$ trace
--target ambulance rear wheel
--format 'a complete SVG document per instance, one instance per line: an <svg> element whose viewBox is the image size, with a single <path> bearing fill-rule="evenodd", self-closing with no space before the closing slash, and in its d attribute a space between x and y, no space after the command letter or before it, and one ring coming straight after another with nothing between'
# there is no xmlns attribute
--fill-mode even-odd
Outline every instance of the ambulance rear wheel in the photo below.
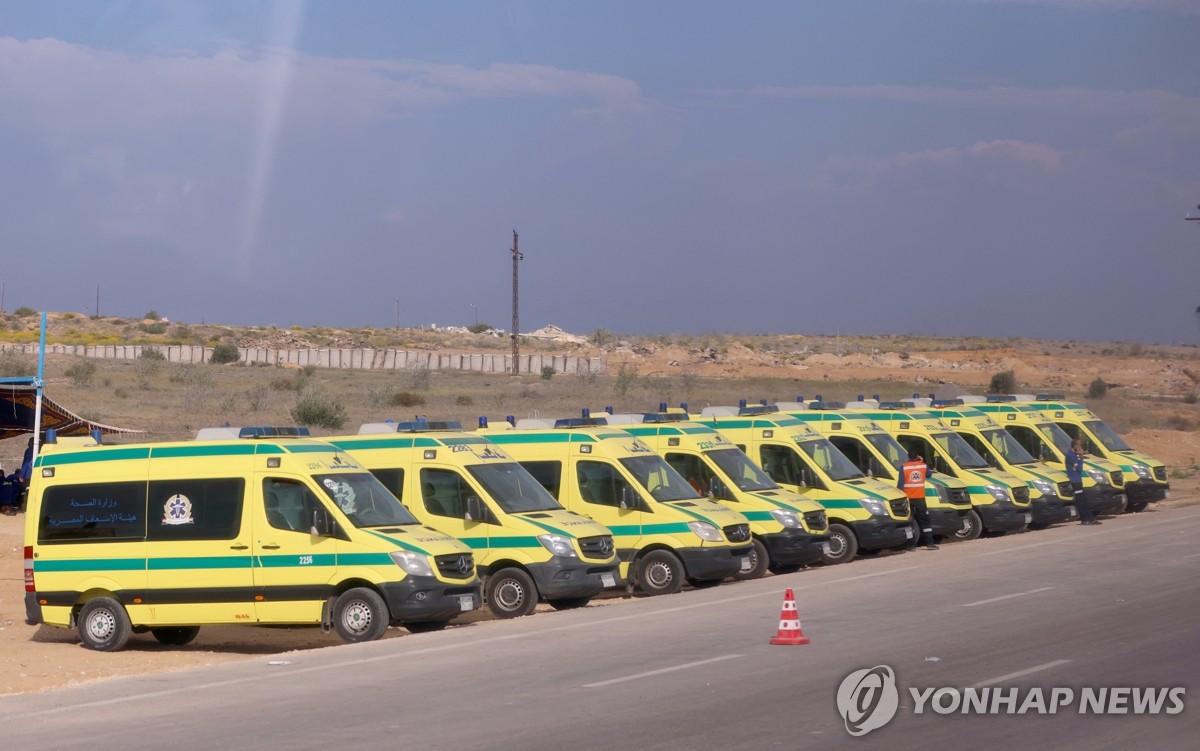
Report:
<svg viewBox="0 0 1200 751"><path fill-rule="evenodd" d="M116 651L124 647L130 637L132 629L129 618L122 605L113 598L105 597L98 597L88 601L82 606L77 617L77 629L81 640L86 647L99 651Z"/></svg>
<svg viewBox="0 0 1200 751"><path fill-rule="evenodd" d="M449 621L428 621L424 622L406 622L402 625L413 634L433 632L443 630L449 623Z"/></svg>
<svg viewBox="0 0 1200 751"><path fill-rule="evenodd" d="M575 597L559 598L548 600L548 603L556 610L565 610L581 608L586 606L592 598L591 596L584 596L582 597Z"/></svg>
<svg viewBox="0 0 1200 751"><path fill-rule="evenodd" d="M769 555L765 545L757 539L752 539L752 548L749 554L751 565L750 569L733 574L733 579L738 580L748 580L760 578L766 573L769 563Z"/></svg>
<svg viewBox="0 0 1200 751"><path fill-rule="evenodd" d="M338 636L348 643L356 643L376 640L382 637L389 625L389 613L383 598L374 590L364 587L358 587L348 590L338 597L334 605L333 614L333 624Z"/></svg>
<svg viewBox="0 0 1200 751"><path fill-rule="evenodd" d="M954 541L968 541L976 539L980 536L983 530L982 520L977 512L971 508L962 519L962 525L959 530L951 536Z"/></svg>
<svg viewBox="0 0 1200 751"><path fill-rule="evenodd" d="M1149 500L1143 500L1139 501L1128 501L1124 510L1128 513L1137 513L1145 510L1149 504Z"/></svg>
<svg viewBox="0 0 1200 751"><path fill-rule="evenodd" d="M684 570L681 562L674 554L666 550L653 550L639 559L637 566L637 586L644 594L653 596L677 593L684 585Z"/></svg>
<svg viewBox="0 0 1200 751"><path fill-rule="evenodd" d="M854 559L858 552L858 543L853 531L848 527L839 523L831 523L829 526L828 553L822 555L821 559L824 564L831 565L845 563Z"/></svg>
<svg viewBox="0 0 1200 751"><path fill-rule="evenodd" d="M485 595L490 611L499 618L513 618L527 615L533 612L537 604L539 595L531 577L521 569L509 568L493 574L488 578Z"/></svg>
<svg viewBox="0 0 1200 751"><path fill-rule="evenodd" d="M201 629L197 626L185 626L183 627L166 627L152 628L151 633L161 644L173 646L182 646L187 644L194 640Z"/></svg>

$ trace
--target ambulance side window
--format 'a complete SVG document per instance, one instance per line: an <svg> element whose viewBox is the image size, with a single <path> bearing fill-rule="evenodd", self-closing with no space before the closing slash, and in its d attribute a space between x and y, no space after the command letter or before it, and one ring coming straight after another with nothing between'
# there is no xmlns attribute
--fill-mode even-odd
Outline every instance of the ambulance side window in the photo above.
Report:
<svg viewBox="0 0 1200 751"><path fill-rule="evenodd" d="M935 471L952 476L956 476L953 469L934 447L922 439L910 436L901 436L896 439L906 452L914 450L923 457L925 463Z"/></svg>
<svg viewBox="0 0 1200 751"><path fill-rule="evenodd" d="M638 494L612 465L602 462L582 460L577 463L576 473L580 496L584 502L605 506L620 507L622 498L636 499Z"/></svg>
<svg viewBox="0 0 1200 751"><path fill-rule="evenodd" d="M967 444L983 457L989 466L996 467L1000 466L994 451L991 445L973 434L960 434Z"/></svg>
<svg viewBox="0 0 1200 751"><path fill-rule="evenodd" d="M436 515L459 519L464 519L466 508L465 497L476 494L460 475L453 470L426 468L420 470L420 475L423 503L429 513Z"/></svg>
<svg viewBox="0 0 1200 751"><path fill-rule="evenodd" d="M1047 449L1032 428L1024 426L1007 426L1006 430L1025 450L1040 461L1055 460L1054 454Z"/></svg>
<svg viewBox="0 0 1200 751"><path fill-rule="evenodd" d="M763 470L777 483L795 485L806 485L796 464L795 458L791 449L783 446L765 445L760 447L760 463Z"/></svg>
<svg viewBox="0 0 1200 751"><path fill-rule="evenodd" d="M153 481L149 483L147 539L152 541L225 540L234 539L240 535L246 482L241 478L205 478L203 479Z"/></svg>
<svg viewBox="0 0 1200 751"><path fill-rule="evenodd" d="M398 499L403 503L404 501L404 470L400 468L389 468L385 469L375 469L371 470L371 474L393 494Z"/></svg>
<svg viewBox="0 0 1200 751"><path fill-rule="evenodd" d="M278 529L308 533L312 525L313 512L320 505L320 501L301 483L293 480L278 478L268 478L264 480L263 491L266 514L269 524Z"/></svg>
<svg viewBox="0 0 1200 751"><path fill-rule="evenodd" d="M41 543L85 541L97 542L143 540L146 533L146 482L102 482L71 485L60 485L47 488L43 494L37 539Z"/></svg>
<svg viewBox="0 0 1200 751"><path fill-rule="evenodd" d="M527 461L520 464L554 497L561 502L560 485L562 470L562 461Z"/></svg>

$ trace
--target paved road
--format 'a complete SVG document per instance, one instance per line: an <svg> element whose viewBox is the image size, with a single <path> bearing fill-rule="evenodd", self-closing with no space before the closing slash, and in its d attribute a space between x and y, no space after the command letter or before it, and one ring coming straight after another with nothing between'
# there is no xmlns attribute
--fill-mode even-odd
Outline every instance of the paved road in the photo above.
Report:
<svg viewBox="0 0 1200 751"><path fill-rule="evenodd" d="M115 680L56 692L0 697L0 748L123 749L399 747L461 749L748 749L949 747L1103 749L1194 749L1200 729L1200 700L1192 691L1200 665L1200 505L1121 517L1094 528L1071 526L878 558L661 598L639 599L372 643L293 653L201 670ZM1097 716L1073 711L1051 715L914 715L908 687L1026 689L1126 687L1187 687L1186 708L1180 715ZM891 723L861 738L849 737L834 702L838 684L853 670L877 665L893 667L900 687L900 709ZM773 646L785 587L794 589L808 646Z"/></svg>

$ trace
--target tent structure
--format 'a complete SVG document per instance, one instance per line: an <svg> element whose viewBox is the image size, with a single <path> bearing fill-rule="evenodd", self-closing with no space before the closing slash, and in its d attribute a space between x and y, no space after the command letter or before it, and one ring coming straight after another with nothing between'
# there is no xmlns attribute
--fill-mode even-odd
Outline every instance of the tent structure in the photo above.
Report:
<svg viewBox="0 0 1200 751"><path fill-rule="evenodd" d="M34 378L0 378L0 440L22 435L32 435L36 429L35 418L37 411L38 388ZM138 434L144 431L116 427L88 420L76 415L42 394L40 431L52 429L62 436L91 434L97 430L104 434Z"/></svg>

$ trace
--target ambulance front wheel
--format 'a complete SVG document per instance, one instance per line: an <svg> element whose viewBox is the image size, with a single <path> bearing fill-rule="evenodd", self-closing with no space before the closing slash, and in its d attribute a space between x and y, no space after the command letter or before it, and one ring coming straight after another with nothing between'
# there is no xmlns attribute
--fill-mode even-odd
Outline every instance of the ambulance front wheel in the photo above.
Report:
<svg viewBox="0 0 1200 751"><path fill-rule="evenodd" d="M187 644L194 640L201 629L197 626L184 626L182 627L160 627L151 629L151 633L161 644L173 646L182 646Z"/></svg>
<svg viewBox="0 0 1200 751"><path fill-rule="evenodd" d="M733 575L733 579L738 580L748 580L760 578L766 573L770 562L768 552L764 544L759 539L752 539L752 548L750 553L748 554L751 562L751 567L747 570L737 572Z"/></svg>
<svg viewBox="0 0 1200 751"><path fill-rule="evenodd" d="M445 629L450 621L441 621L409 622L404 622L403 626L412 633L416 634L434 632Z"/></svg>
<svg viewBox="0 0 1200 751"><path fill-rule="evenodd" d="M829 526L828 553L823 554L821 559L824 564L831 565L845 563L854 559L858 551L858 543L853 531L847 526L837 523L831 523Z"/></svg>
<svg viewBox="0 0 1200 751"><path fill-rule="evenodd" d="M648 595L660 595L677 593L682 587L684 582L684 572L682 563L674 554L666 550L653 550L641 557L637 565L637 582L639 590Z"/></svg>
<svg viewBox="0 0 1200 751"><path fill-rule="evenodd" d="M970 509L962 519L962 525L958 531L953 534L952 538L956 541L968 541L976 539L980 536L983 530L982 521L978 513L974 509Z"/></svg>
<svg viewBox="0 0 1200 751"><path fill-rule="evenodd" d="M513 618L527 615L533 612L537 604L539 597L535 584L529 574L519 568L507 568L488 576L485 595L490 611L499 618Z"/></svg>
<svg viewBox="0 0 1200 751"><path fill-rule="evenodd" d="M556 610L563 610L576 609L584 607L591 601L592 596L583 596L579 597L572 597L549 599L546 601Z"/></svg>
<svg viewBox="0 0 1200 751"><path fill-rule="evenodd" d="M99 651L118 651L127 643L132 631L130 620L122 605L113 598L105 597L97 597L90 600L82 606L77 617L77 630L83 644L88 648Z"/></svg>
<svg viewBox="0 0 1200 751"><path fill-rule="evenodd" d="M346 591L335 600L333 612L333 624L338 636L348 643L356 643L376 640L382 637L389 625L389 613L383 598L374 590L364 587L357 587Z"/></svg>

